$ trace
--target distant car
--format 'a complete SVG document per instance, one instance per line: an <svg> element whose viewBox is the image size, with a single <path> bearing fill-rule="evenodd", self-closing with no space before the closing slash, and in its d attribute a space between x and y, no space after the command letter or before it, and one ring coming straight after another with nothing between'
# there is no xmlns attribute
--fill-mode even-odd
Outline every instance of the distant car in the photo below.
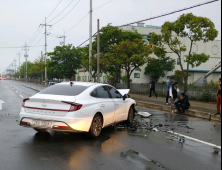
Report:
<svg viewBox="0 0 222 170"><path fill-rule="evenodd" d="M7 78L3 78L3 80L7 80Z"/></svg>
<svg viewBox="0 0 222 170"><path fill-rule="evenodd" d="M2 80L2 77L0 77L0 80Z"/></svg>
<svg viewBox="0 0 222 170"><path fill-rule="evenodd" d="M102 128L112 125L119 122L126 121L129 123L132 123L136 112L135 108L136 102L132 99L128 98L129 89L122 90L118 90L113 87L109 85L85 82L66 82L62 83L59 83L49 87L41 91L37 94L29 98L23 100L22 108L20 114L20 126L30 127L40 132L44 132L48 130L67 132L89 132L93 138L97 137L101 134Z"/></svg>

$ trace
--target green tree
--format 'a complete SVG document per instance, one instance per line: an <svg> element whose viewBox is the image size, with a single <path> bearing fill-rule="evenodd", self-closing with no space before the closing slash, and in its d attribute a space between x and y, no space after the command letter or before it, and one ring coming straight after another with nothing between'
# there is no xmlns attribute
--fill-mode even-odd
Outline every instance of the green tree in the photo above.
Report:
<svg viewBox="0 0 222 170"><path fill-rule="evenodd" d="M166 58L157 58L159 59L153 58L149 59L149 63L148 61L147 66L145 69L145 74L149 74L158 82L160 78L160 77L164 77L166 76L166 72L173 71L173 70L175 67L175 60L173 60L169 57L164 57Z"/></svg>
<svg viewBox="0 0 222 170"><path fill-rule="evenodd" d="M101 61L101 63L105 63L103 64L118 66L126 71L127 81L128 88L130 88L130 77L134 70L139 68L145 64L148 60L148 56L152 53L153 53L153 45L151 44L147 44L144 40L138 39L134 39L133 41L127 40L123 41L118 44L110 45L110 52L106 53Z"/></svg>
<svg viewBox="0 0 222 170"><path fill-rule="evenodd" d="M41 81L42 79L41 83L43 80L44 75L43 77L45 70L45 62L43 57L39 57L39 58L35 60L32 67L30 68L29 73L35 77L36 79L41 77Z"/></svg>
<svg viewBox="0 0 222 170"><path fill-rule="evenodd" d="M30 71L32 68L34 64L32 62L28 61L27 62L27 77L30 78L33 76L32 72ZM25 78L26 74L26 62L25 62L21 64L20 68L20 72L21 78Z"/></svg>
<svg viewBox="0 0 222 170"><path fill-rule="evenodd" d="M103 27L100 31L100 55L101 61L104 58L106 53L109 53L113 50L109 47L112 45L118 44L123 41L128 40L132 41L136 39L142 39L142 35L135 32L127 31L125 31L117 27L111 26L110 24L105 27ZM117 82L120 82L121 78L121 66L117 64L118 65L110 65L106 63L102 62L100 62L100 64L101 72L106 73L108 73L111 77L115 78L116 83ZM93 45L93 49L92 53L95 54L97 53L97 36L95 36L94 39ZM92 60L92 66L97 73L97 68L96 59L94 60Z"/></svg>
<svg viewBox="0 0 222 170"><path fill-rule="evenodd" d="M184 82L184 92L186 93L188 89L188 79L189 75L190 65L193 67L197 67L204 63L208 61L210 56L207 55L203 53L199 54L191 52L193 47L194 42L202 41L205 43L209 41L213 41L218 35L218 31L215 28L215 26L213 22L209 19L204 17L200 17L196 16L191 13L187 13L189 14L184 14L179 17L176 21L172 22L165 22L162 27L161 31L161 35L156 35L158 34L153 33L150 41L161 48L165 45L167 45L172 52L176 54L180 61L181 61L183 57L182 53L188 51L188 55L185 55L185 60L183 61L187 63L186 67L180 62L181 64L180 65ZM188 48L181 39L181 37L186 37L190 40L190 44Z"/></svg>
<svg viewBox="0 0 222 170"><path fill-rule="evenodd" d="M179 70L175 70L175 73L173 77L174 77L176 81L180 84L183 84L183 72ZM188 74L188 76L191 76L191 74Z"/></svg>
<svg viewBox="0 0 222 170"><path fill-rule="evenodd" d="M67 78L71 79L72 77L76 75L76 70L81 68L81 64L82 56L81 49L76 48L69 44L70 45L62 46L57 46L55 47L53 52L47 54L51 57L48 64L50 75L51 76L55 78Z"/></svg>

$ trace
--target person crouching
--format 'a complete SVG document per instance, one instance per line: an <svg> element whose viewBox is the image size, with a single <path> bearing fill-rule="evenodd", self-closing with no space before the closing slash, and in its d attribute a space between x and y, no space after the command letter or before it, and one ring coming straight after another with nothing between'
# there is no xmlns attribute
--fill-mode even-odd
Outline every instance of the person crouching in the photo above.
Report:
<svg viewBox="0 0 222 170"><path fill-rule="evenodd" d="M181 93L180 98L177 102L175 102L173 106L176 107L177 111L178 109L178 114L180 114L184 115L185 114L185 110L188 110L190 106L190 102L189 101L188 96L183 93Z"/></svg>

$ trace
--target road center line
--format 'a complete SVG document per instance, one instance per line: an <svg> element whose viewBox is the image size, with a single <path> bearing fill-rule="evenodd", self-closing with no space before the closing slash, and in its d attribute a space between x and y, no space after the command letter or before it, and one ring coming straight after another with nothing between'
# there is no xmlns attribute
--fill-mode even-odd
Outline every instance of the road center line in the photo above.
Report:
<svg viewBox="0 0 222 170"><path fill-rule="evenodd" d="M21 95L20 93L20 97L23 98L25 98Z"/></svg>
<svg viewBox="0 0 222 170"><path fill-rule="evenodd" d="M18 93L18 91L14 91L17 93Z"/></svg>
<svg viewBox="0 0 222 170"><path fill-rule="evenodd" d="M193 138L188 136L173 132L174 131L168 131L168 133L169 133L183 137L188 138L186 139L194 140L194 141L202 143L216 148L221 149L221 146L216 146L218 145L213 144L203 141Z"/></svg>

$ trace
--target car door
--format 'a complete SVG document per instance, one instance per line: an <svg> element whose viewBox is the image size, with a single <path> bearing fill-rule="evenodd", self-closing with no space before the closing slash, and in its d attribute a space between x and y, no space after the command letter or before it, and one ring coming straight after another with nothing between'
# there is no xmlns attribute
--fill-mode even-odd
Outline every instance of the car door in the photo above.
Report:
<svg viewBox="0 0 222 170"><path fill-rule="evenodd" d="M106 87L108 88L115 105L115 112L114 121L117 122L122 121L127 119L129 109L127 105L127 100L123 100L123 97L118 90L117 91L114 87L108 86Z"/></svg>
<svg viewBox="0 0 222 170"><path fill-rule="evenodd" d="M114 118L115 106L113 101L109 93L107 88L105 86L101 86L96 89L97 97L97 101L103 113L104 121L104 126L111 124L115 121L113 121Z"/></svg>

